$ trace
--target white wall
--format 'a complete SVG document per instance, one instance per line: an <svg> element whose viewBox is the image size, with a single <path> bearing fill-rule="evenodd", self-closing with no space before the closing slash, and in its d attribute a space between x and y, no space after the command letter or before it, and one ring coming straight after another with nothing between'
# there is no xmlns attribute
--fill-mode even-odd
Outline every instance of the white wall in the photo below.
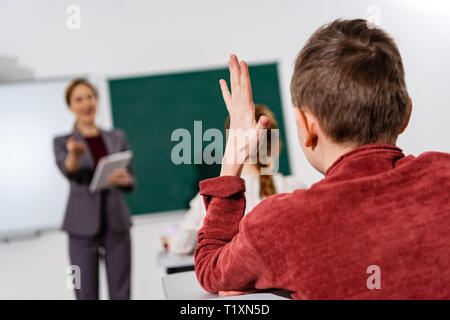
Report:
<svg viewBox="0 0 450 320"><path fill-rule="evenodd" d="M450 151L446 120L450 117L449 105L450 95L449 85L450 81L450 3L444 0L426 1L299 1L249 1L231 0L223 1L207 0L175 1L171 0L157 1L84 0L54 1L49 0L29 1L3 0L0 4L0 55L17 56L19 64L33 69L37 77L44 77L91 73L99 80L106 76L145 74L224 66L230 52L236 53L250 63L276 60L280 62L280 74L291 161L294 172L310 184L322 177L308 165L297 144L295 125L292 115L289 90L290 77L295 56L310 34L319 26L338 17L367 17L371 14L367 12L370 5L376 5L380 10L381 25L395 37L403 55L409 90L414 102L414 111L410 127L398 143L406 152L416 154L428 149ZM68 4L78 4L81 9L81 30L71 30L66 29L67 8ZM102 110L100 119L107 127L110 123L109 110ZM106 90L101 89L103 104L107 106Z"/></svg>

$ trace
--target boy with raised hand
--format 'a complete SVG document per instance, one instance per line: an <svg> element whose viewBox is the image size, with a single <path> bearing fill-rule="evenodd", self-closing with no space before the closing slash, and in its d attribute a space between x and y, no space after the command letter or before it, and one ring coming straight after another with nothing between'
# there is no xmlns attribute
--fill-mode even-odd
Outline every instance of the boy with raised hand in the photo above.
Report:
<svg viewBox="0 0 450 320"><path fill-rule="evenodd" d="M279 288L291 291L293 299L450 299L450 154L429 151L418 156L405 156L395 144L398 136L407 127L412 107L406 88L401 57L393 39L381 29L368 27L366 20L352 20L337 20L320 28L313 34L297 57L291 84L291 92L300 145L312 166L326 176L309 189L271 196L262 202L243 218L245 206L245 186L240 174L242 163L236 160L243 152L246 158L256 151L254 147L230 142L245 130L253 130L253 140L260 140L262 129L268 128L268 119L254 120L254 107L247 64L232 55L229 62L231 94L224 80L220 80L223 96L231 119L230 132L219 177L202 181L199 187L208 211L199 234L195 255L196 275L201 285L210 292L241 292L259 289Z"/></svg>

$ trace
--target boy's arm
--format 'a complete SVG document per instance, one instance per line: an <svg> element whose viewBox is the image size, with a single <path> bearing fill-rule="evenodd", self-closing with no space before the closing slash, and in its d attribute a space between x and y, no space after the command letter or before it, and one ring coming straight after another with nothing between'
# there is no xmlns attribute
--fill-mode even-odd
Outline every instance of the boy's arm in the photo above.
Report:
<svg viewBox="0 0 450 320"><path fill-rule="evenodd" d="M200 192L203 196L207 212L203 225L198 234L198 243L195 253L195 266L197 279L205 290L215 293L221 291L241 291L254 288L261 289L271 288L272 286L269 280L269 274L253 244L249 231L249 226L246 222L247 219L242 220L245 209L245 183L241 178L234 176L224 176L202 181L200 185Z"/></svg>
<svg viewBox="0 0 450 320"><path fill-rule="evenodd" d="M221 177L202 181L200 185L200 192L203 196L207 212L202 229L198 232L198 244L195 253L196 274L200 284L209 292L230 291L240 291L252 288L262 289L270 288L269 273L262 260L255 248L250 232L253 231L248 218L242 220L245 210L245 181L239 177L244 163L251 156L255 156L258 150L258 145L265 129L269 129L270 121L267 117L261 116L257 122L255 118L255 107L253 102L248 67L244 61L239 62L235 55L231 55L229 63L231 94L225 80L220 80L223 98L230 116L230 129L224 155L222 160ZM255 210L247 215L256 214Z"/></svg>

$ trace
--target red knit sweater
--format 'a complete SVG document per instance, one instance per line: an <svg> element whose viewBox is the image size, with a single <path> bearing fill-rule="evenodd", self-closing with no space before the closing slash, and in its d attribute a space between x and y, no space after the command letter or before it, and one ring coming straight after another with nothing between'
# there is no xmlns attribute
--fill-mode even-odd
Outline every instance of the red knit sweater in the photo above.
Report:
<svg viewBox="0 0 450 320"><path fill-rule="evenodd" d="M200 192L204 197L207 213L202 227L198 234L198 244L195 254L196 275L201 285L208 291L280 288L291 291L293 299L450 299L450 153L427 152L417 157L404 155L400 149L392 145L371 144L356 149L342 156L327 170L325 178L308 189L271 196L263 201L243 218L245 206L245 184L241 178L228 176L205 180L200 183ZM374 264L380 268L381 289L368 289L367 280L371 275L366 268Z"/></svg>

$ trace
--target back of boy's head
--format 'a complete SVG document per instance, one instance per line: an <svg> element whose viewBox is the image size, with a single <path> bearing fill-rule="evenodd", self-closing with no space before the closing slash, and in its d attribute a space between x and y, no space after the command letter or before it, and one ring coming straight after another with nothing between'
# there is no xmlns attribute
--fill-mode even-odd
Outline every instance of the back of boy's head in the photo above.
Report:
<svg viewBox="0 0 450 320"><path fill-rule="evenodd" d="M408 121L409 111L409 99L404 78L404 70L399 50L390 35L378 28L369 27L366 20L357 19L355 20L337 20L318 29L310 38L297 57L291 83L292 100L295 107L310 110L319 120L320 125L328 136L337 143L349 143L359 145L377 142L393 143Z"/></svg>

